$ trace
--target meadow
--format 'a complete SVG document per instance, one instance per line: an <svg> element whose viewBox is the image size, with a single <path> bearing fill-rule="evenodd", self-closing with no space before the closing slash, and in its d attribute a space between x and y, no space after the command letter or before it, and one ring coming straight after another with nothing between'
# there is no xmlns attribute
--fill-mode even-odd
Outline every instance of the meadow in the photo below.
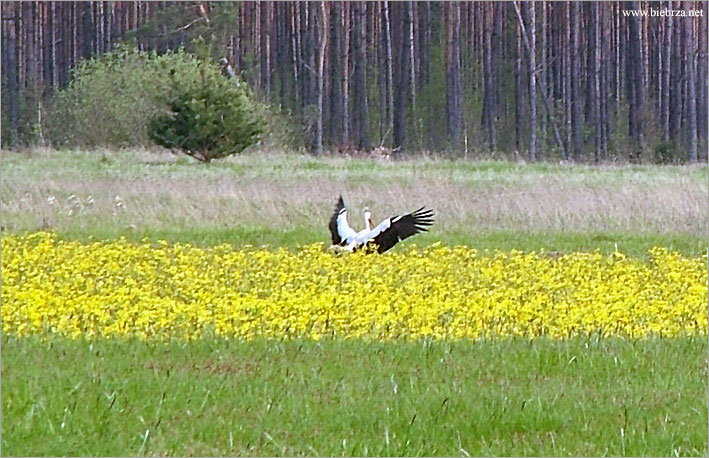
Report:
<svg viewBox="0 0 709 458"><path fill-rule="evenodd" d="M673 166L623 165L595 166L540 163L529 164L495 161L474 162L425 157L398 160L328 157L280 153L250 154L229 158L206 166L169 153L141 151L68 151L34 150L24 153L2 152L2 228L12 233L51 229L64 239L116 239L122 236L137 242L145 238L210 245L225 243L256 246L293 247L330 240L326 224L339 194L343 194L350 209L352 226L361 227L361 210L368 205L376 221L426 204L437 212L435 229L410 241L421 246L439 241L449 245L465 245L481 250L541 250L567 252L600 250L607 255L617 250L631 255L644 255L652 246L662 246L692 256L706 253L708 170L707 165Z"/></svg>
<svg viewBox="0 0 709 458"><path fill-rule="evenodd" d="M491 161L475 162L429 157L394 160L271 153L242 155L206 166L164 153L144 151L34 151L2 153L2 447L4 455L238 455L387 456L580 455L675 456L707 454L707 267L706 246L708 170L706 165L680 166L531 164ZM432 232L414 237L383 256L329 254L327 221L340 192L350 204L352 225L359 228L361 209L368 205L377 220L425 204L437 212Z"/></svg>
<svg viewBox="0 0 709 458"><path fill-rule="evenodd" d="M381 342L356 340L254 340L203 339L191 342L48 340L2 336L2 447L4 455L59 456L301 456L706 456L707 447L707 336L667 339L576 338L567 340L523 339L460 341Z"/></svg>

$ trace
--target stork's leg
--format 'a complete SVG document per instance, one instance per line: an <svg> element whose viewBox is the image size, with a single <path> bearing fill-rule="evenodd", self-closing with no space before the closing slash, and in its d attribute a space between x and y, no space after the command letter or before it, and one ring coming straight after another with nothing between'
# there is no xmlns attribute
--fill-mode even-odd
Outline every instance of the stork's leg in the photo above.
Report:
<svg viewBox="0 0 709 458"><path fill-rule="evenodd" d="M346 250L350 252L354 252L354 251L357 247L357 243L355 242L353 242L349 244L345 247Z"/></svg>
<svg viewBox="0 0 709 458"><path fill-rule="evenodd" d="M346 252L350 252L352 251L347 249L349 248L339 245L331 245L327 250L335 253L338 254Z"/></svg>

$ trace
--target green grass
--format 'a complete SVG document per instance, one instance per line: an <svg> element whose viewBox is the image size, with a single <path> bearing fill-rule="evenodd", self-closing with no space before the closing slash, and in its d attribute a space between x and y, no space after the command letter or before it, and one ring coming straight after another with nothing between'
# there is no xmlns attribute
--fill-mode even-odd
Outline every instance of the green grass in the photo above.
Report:
<svg viewBox="0 0 709 458"><path fill-rule="evenodd" d="M495 231L487 231L471 233L452 230L442 234L436 233L421 234L409 242L395 246L393 251L405 251L411 243L421 247L437 242L449 245L464 245L475 248L483 255L499 250L544 251L562 254L577 251L591 252L597 250L604 254L611 254L617 250L633 257L644 257L651 247L663 246L688 256L701 256L707 254L707 241L702 238L684 234L645 234L590 232L586 233ZM86 242L94 240L116 240L122 237L137 243L147 239L151 241L164 240L173 243L189 243L201 246L211 246L226 243L239 247L250 245L254 247L266 246L270 248L283 247L295 249L302 245L320 242L327 243L330 236L326 229L312 229L305 227L286 229L256 226L211 228L207 227L174 229L162 228L123 229L112 226L105 227L94 226L85 228L61 230L56 233L59 238L65 240L77 240Z"/></svg>
<svg viewBox="0 0 709 458"><path fill-rule="evenodd" d="M356 341L253 341L203 340L190 343L174 342L40 340L2 336L2 447L4 455L62 456L189 455L437 456L486 455L666 456L707 454L707 337L637 340L578 338L565 341L531 340L389 343Z"/></svg>
<svg viewBox="0 0 709 458"><path fill-rule="evenodd" d="M597 166L580 164L526 163L485 160L480 161L452 160L430 156L415 156L389 161L331 156L316 159L309 155L285 153L266 153L254 152L231 157L211 164L203 164L183 156L137 150L50 150L42 149L22 153L2 151L2 170L12 175L19 174L29 177L105 178L117 174L129 178L141 177L147 173L175 178L183 176L240 176L249 178L300 179L318 178L323 176L344 178L353 177L365 180L370 183L378 183L382 178L397 177L443 178L465 182L498 184L502 182L515 183L540 176L563 175L574 181L614 186L635 182L642 182L649 185L674 181L680 179L694 185L706 185L707 167L703 163L690 166L620 165Z"/></svg>

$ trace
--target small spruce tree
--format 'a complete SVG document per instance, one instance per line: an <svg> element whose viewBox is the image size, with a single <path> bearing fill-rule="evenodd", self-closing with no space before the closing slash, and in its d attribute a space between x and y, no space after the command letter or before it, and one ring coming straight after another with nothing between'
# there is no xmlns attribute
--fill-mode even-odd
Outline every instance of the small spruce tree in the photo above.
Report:
<svg viewBox="0 0 709 458"><path fill-rule="evenodd" d="M200 61L200 76L186 84L184 79L172 75L173 89L170 98L166 101L170 111L152 118L148 126L148 135L154 142L175 152L183 153L203 162L207 162L241 152L248 147L258 142L265 129L265 123L258 111L257 104L247 90L245 83L225 77L216 66L205 61Z"/></svg>

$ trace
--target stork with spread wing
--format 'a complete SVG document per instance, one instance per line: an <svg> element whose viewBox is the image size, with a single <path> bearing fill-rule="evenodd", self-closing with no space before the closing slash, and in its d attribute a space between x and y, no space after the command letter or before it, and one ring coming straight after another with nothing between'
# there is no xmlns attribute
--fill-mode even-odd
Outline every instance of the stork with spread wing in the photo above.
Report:
<svg viewBox="0 0 709 458"><path fill-rule="evenodd" d="M358 232L351 228L347 220L347 211L342 196L340 196L329 224L333 245L343 247L348 251L354 251L370 244L374 245L378 253L382 253L390 249L398 242L421 232L426 232L433 223L433 211L422 207L414 211L391 217L384 220L374 228L369 209L364 210L365 228Z"/></svg>

